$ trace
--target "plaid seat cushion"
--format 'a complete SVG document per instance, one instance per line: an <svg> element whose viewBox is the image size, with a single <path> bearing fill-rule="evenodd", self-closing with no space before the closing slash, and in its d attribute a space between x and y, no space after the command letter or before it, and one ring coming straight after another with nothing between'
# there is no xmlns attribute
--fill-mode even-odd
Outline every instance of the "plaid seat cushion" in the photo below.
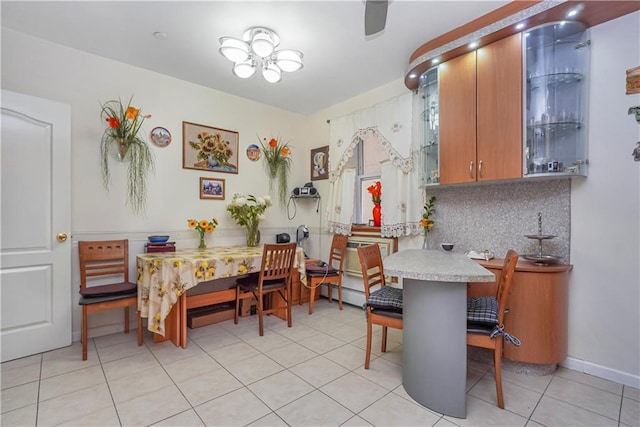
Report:
<svg viewBox="0 0 640 427"><path fill-rule="evenodd" d="M402 289L396 288L389 286L384 286L379 289L371 293L369 299L365 305L376 309L398 312L402 312L403 302L403 298Z"/></svg>
<svg viewBox="0 0 640 427"><path fill-rule="evenodd" d="M498 325L498 303L495 297L487 296L481 296L479 297L471 297L467 299L467 322L491 325Z"/></svg>

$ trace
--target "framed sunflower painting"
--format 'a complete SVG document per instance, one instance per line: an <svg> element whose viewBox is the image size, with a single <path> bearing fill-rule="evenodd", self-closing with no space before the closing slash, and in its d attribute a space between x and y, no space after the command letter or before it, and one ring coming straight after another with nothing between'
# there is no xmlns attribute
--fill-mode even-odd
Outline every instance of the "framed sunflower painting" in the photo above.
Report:
<svg viewBox="0 0 640 427"><path fill-rule="evenodd" d="M238 164L239 132L183 121L183 168L227 173L238 174Z"/></svg>

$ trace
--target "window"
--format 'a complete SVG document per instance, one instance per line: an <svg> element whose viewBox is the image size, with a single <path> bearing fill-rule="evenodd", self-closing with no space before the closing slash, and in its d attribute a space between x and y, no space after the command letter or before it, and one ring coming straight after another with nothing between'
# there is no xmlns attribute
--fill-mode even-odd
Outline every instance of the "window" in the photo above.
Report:
<svg viewBox="0 0 640 427"><path fill-rule="evenodd" d="M381 163L389 158L387 154L380 148L376 137L371 137L359 142L354 156L349 161L348 166L355 168L356 172L356 181L354 210L355 209L354 217L359 224L368 224L372 216L373 203L367 189L371 185L380 180L381 174Z"/></svg>

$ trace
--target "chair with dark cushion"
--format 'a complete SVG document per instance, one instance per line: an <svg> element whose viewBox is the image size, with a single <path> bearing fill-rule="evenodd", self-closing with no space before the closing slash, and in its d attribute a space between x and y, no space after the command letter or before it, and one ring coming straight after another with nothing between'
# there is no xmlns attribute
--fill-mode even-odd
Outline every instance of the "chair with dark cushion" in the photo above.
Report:
<svg viewBox="0 0 640 427"><path fill-rule="evenodd" d="M95 241L78 241L80 268L80 299L79 303L82 307L82 323L81 327L82 351L83 360L87 360L87 348L88 336L87 327L88 314L96 312L118 308L124 308L124 332L129 333L129 313L130 307L138 308L137 284L129 282L128 240ZM138 310L138 345L142 346L142 319ZM90 286L90 282L99 284Z"/></svg>
<svg viewBox="0 0 640 427"><path fill-rule="evenodd" d="M328 299L332 303L332 291L334 284L338 290L338 299L339 309L342 310L342 284L343 266L346 252L348 237L347 235L334 234L328 260L325 266L307 266L306 273L308 284L310 291L309 310L309 314L313 313L316 289L323 285L327 285L328 291Z"/></svg>
<svg viewBox="0 0 640 427"><path fill-rule="evenodd" d="M371 352L372 332L372 325L376 324L382 326L381 352L386 352L387 334L387 327L403 329L402 310L403 305L402 294L402 289L396 288L386 285L382 259L379 244L357 247L363 279L366 300L367 332L367 344L364 369L369 369ZM376 286L380 288L372 291Z"/></svg>
<svg viewBox="0 0 640 427"><path fill-rule="evenodd" d="M296 242L286 244L264 244L262 260L257 280L251 274L248 278L238 280L236 290L236 305L234 322L238 324L238 315L240 307L240 299L255 297L257 304L257 311L259 323L259 335L264 336L264 327L263 316L285 309L288 327L292 327L291 300L291 279L296 253ZM265 308L264 297L277 292L285 303L283 306Z"/></svg>
<svg viewBox="0 0 640 427"><path fill-rule="evenodd" d="M472 297L467 299L467 344L472 346L490 349L494 351L494 366L498 407L504 409L504 402L502 385L501 362L504 343L505 339L515 345L520 345L519 340L504 331L504 317L509 311L509 297L519 253L509 249L504 260L502 270L497 282L497 295Z"/></svg>

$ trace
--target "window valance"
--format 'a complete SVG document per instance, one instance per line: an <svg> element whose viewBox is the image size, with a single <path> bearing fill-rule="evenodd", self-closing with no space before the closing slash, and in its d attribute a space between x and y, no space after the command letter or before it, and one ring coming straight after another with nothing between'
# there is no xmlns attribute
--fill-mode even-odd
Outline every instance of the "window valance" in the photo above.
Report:
<svg viewBox="0 0 640 427"><path fill-rule="evenodd" d="M388 154L388 161L382 165L381 179L383 191L381 235L387 237L414 234L417 229L417 222L419 218L417 205L421 206L421 192L416 182L414 170L414 152L412 148L413 125L412 120L412 94L408 93L391 99L364 110L331 120L329 160L329 170L330 188L327 209L327 226L330 232L350 234L353 217L356 171L347 166L355 153L360 142L367 144L376 143L384 153Z"/></svg>

